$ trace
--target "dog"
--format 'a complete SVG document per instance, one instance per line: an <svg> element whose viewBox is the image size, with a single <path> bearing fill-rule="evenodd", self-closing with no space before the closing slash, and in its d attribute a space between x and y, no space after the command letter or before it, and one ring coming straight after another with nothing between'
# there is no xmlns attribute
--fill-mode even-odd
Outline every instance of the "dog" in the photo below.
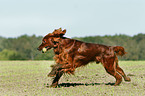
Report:
<svg viewBox="0 0 145 96"><path fill-rule="evenodd" d="M125 81L130 81L132 80L128 77L126 75L123 70L119 67L118 63L118 59L117 56L122 56L126 54L125 50L123 47L119 46L108 46L100 44L88 43L87 43L77 40L64 37L65 33L66 33L66 29L62 30L61 28L53 30L53 33L50 33L43 38L42 43L38 48L39 51L45 52L52 48L53 48L54 54L55 54L54 58L56 62L56 64L52 66L51 65L52 69L51 72L47 75L50 77L54 77L51 87L56 87L58 86L58 82L60 78L64 73L73 74L76 68L87 65L90 62L95 61L97 64L101 62L107 72L108 73L113 76L116 80L114 86L119 85L122 81L122 77L123 77Z"/></svg>

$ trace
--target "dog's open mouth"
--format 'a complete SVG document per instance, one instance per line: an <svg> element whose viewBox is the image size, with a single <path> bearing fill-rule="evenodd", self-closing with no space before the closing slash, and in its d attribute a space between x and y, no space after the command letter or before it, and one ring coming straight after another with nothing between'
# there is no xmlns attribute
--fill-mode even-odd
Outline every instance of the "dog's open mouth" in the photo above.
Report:
<svg viewBox="0 0 145 96"><path fill-rule="evenodd" d="M46 48L45 46L42 50L42 54L43 53L47 52L50 48L48 45Z"/></svg>

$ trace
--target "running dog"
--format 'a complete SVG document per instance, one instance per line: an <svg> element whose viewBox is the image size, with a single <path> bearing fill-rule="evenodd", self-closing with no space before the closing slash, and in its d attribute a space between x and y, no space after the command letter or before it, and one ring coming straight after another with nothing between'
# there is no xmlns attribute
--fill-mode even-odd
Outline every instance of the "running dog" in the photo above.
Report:
<svg viewBox="0 0 145 96"><path fill-rule="evenodd" d="M123 77L125 81L130 81L132 80L128 77L126 75L123 70L119 67L118 63L118 59L117 57L118 55L121 56L125 55L126 53L123 47L119 46L108 46L100 44L89 43L85 43L85 42L65 37L64 36L66 32L65 28L63 31L61 28L53 31L53 33L50 33L43 38L42 43L38 48L38 50L43 52L43 53L52 48L53 48L55 56L54 57L56 64L52 66L52 70L51 71L48 75L50 77L54 77L51 87L56 87L60 78L64 73L73 74L76 68L79 67L87 65L88 63L94 61L97 63L102 63L102 64L107 72L108 73L113 76L115 77L116 81L114 85L119 85L122 81L122 77Z"/></svg>

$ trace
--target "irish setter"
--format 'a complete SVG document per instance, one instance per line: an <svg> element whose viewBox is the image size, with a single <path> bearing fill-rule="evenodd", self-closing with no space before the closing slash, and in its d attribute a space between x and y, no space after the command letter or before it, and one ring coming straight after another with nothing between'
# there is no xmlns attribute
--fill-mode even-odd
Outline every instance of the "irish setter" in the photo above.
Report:
<svg viewBox="0 0 145 96"><path fill-rule="evenodd" d="M56 87L61 76L65 73L74 74L75 69L78 67L84 66L88 64L89 62L96 61L94 62L99 63L101 62L107 72L111 75L115 77L116 81L114 85L119 85L122 81L122 77L123 77L125 81L130 81L132 80L128 77L126 75L123 70L120 67L119 68L117 55L122 56L126 53L123 47L119 46L108 46L100 44L87 43L73 39L67 38L62 36L66 33L66 32L65 28L63 31L60 27L60 29L56 29L53 33L50 33L43 38L42 43L38 48L39 51L43 50L42 51L43 53L52 48L53 48L55 54L54 58L56 62L56 64L52 66L52 70L51 71L48 75L50 77L54 77L51 87Z"/></svg>

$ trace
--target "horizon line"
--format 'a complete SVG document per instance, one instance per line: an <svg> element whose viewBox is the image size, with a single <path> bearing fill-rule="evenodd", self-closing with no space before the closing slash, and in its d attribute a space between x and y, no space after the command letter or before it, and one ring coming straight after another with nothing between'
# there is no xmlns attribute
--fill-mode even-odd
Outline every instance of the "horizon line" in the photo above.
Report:
<svg viewBox="0 0 145 96"><path fill-rule="evenodd" d="M145 35L145 33L141 32L133 35L124 34L123 32L123 34L119 33L111 34L100 35L96 35L92 36L93 35L83 36L72 36L74 37L64 35L64 37L77 38L91 37L100 36L100 37L109 36L116 36L123 35L131 37L137 36L137 35L141 34ZM44 37L42 35L32 34L33 35L26 34L22 34L22 35L11 37L8 36L8 37L0 35L1 38L18 38L24 36L26 36L33 37L31 36L42 37L40 36Z"/></svg>

